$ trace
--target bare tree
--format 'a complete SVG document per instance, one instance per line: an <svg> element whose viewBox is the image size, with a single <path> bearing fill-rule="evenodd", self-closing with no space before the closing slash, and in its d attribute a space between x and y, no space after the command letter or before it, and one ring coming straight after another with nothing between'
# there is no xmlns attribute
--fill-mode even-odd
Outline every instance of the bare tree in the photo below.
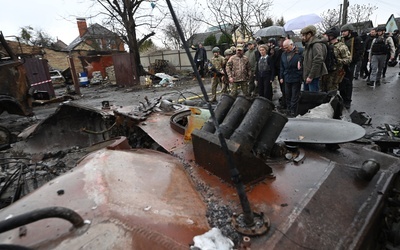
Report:
<svg viewBox="0 0 400 250"><path fill-rule="evenodd" d="M182 13L176 12L177 17L180 24L186 40L193 36L196 32L197 33L201 25L201 17L196 11L192 11L188 9ZM172 19L162 30L165 34L165 38L162 43L168 48L178 49L182 47L182 43L176 27Z"/></svg>
<svg viewBox="0 0 400 250"><path fill-rule="evenodd" d="M128 47L134 61L133 70L136 82L140 82L139 76L143 74L144 70L141 64L140 59L139 48L144 42L155 34L154 30L158 27L167 14L162 10L167 8L160 7L158 2L139 0L95 0L95 3L100 4L105 11L98 14L106 17L103 20L103 25L107 27L114 32L120 35ZM138 32L143 31L143 35L139 38ZM158 11L158 15L153 14L154 9Z"/></svg>
<svg viewBox="0 0 400 250"><path fill-rule="evenodd" d="M268 11L272 4L272 0L207 0L207 6L211 15L211 20L202 20L209 25L217 25L223 34L230 36L233 29L238 29L242 39L244 39L246 35L253 35L254 33L252 29L256 27L261 28L262 22L267 19ZM235 34L235 40L237 40L236 33Z"/></svg>
<svg viewBox="0 0 400 250"><path fill-rule="evenodd" d="M323 20L318 26L318 30L323 32L330 28L334 27L338 27L340 23L340 11L337 9L329 9L325 12L324 12L320 15Z"/></svg>
<svg viewBox="0 0 400 250"><path fill-rule="evenodd" d="M354 5L349 5L348 10L348 15L347 19L349 23L357 23L369 21L369 18L372 14L377 8L376 6L373 6L369 4L365 5L356 4ZM322 13L321 16L323 20L319 26L318 27L320 31L324 31L332 27L339 26L340 26L340 10L336 9L328 9L327 11Z"/></svg>
<svg viewBox="0 0 400 250"><path fill-rule="evenodd" d="M351 23L357 23L362 22L369 21L369 17L371 16L374 11L378 9L378 7L374 6L373 6L370 4L365 5L355 4L356 5L351 5L350 4L348 14L349 12L348 18L348 22Z"/></svg>

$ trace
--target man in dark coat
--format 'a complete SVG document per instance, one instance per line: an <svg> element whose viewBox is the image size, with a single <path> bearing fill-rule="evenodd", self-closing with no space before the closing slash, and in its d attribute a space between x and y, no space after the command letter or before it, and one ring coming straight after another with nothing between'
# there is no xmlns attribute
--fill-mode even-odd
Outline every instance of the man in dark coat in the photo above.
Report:
<svg viewBox="0 0 400 250"><path fill-rule="evenodd" d="M279 73L280 83L285 86L286 100L287 109L288 115L292 116L296 116L297 109L300 93L302 81L302 69L301 65L303 54L303 48L299 48L295 46L292 40L289 39L284 41L282 46L284 51L281 56Z"/></svg>
<svg viewBox="0 0 400 250"><path fill-rule="evenodd" d="M196 68L199 70L199 74L201 75L202 80L204 80L205 71L204 70L204 66L207 61L207 53L205 49L202 44L203 43L199 43L197 48L193 46L192 45L192 49L196 50L195 57L194 55L194 60L196 64Z"/></svg>

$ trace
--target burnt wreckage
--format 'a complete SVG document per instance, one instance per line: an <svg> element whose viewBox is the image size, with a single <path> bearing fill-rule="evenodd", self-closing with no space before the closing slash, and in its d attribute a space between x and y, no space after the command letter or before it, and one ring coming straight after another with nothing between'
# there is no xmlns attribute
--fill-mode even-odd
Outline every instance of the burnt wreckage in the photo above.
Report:
<svg viewBox="0 0 400 250"><path fill-rule="evenodd" d="M174 104L160 98L148 100L135 107L115 107L107 101L99 108L88 108L68 102L60 106L55 113L38 124L26 140L16 143L12 149L23 155L36 155L42 152L55 152L77 147L83 149L87 155L80 159L72 170L46 183L41 187L0 211L0 238L3 245L15 245L38 249L75 249L83 247L102 249L186 249L193 244L193 237L205 233L215 226L234 242L236 248L270 249L337 248L373 249L377 244L383 227L382 218L386 202L398 203L398 193L393 188L398 173L399 159L356 143L344 143L363 137L364 131L360 126L337 120L287 118L275 111L272 103L261 97L251 100L241 96L235 99L225 94L215 108L215 118L219 123L231 158L227 160L210 119L201 126L192 121L205 110ZM350 133L323 141L308 143L318 136L311 124L321 124L331 131L347 129ZM246 209L231 177L233 172L229 160L235 165L243 183L250 210ZM326 150L324 143L342 143L340 153ZM33 158L26 161L26 172L32 171ZM25 186L34 181L33 174L26 181ZM301 124L311 125L311 131ZM189 130L191 139L186 138ZM299 127L297 133L292 127ZM259 113L266 116L260 119Z"/></svg>
<svg viewBox="0 0 400 250"><path fill-rule="evenodd" d="M207 120L206 110L174 104L160 98L145 101L134 107L115 107L105 100L100 108L90 108L67 102L60 106L55 113L25 132L25 140L15 143L10 151L11 157L2 158L2 170L11 173L1 188L2 199L7 205L0 212L0 248L43 249L187 249L193 245L194 237L216 228L233 241L236 249L376 249L382 245L381 239L395 247L398 243L398 207L400 203L398 177L399 159L353 142L364 136L364 129L355 124L333 119L288 119L274 110L274 105L264 98L247 99L241 96L234 98L225 94ZM60 162L46 163L46 159L55 156L62 158L75 153L79 150L84 155L71 170L62 171L63 166ZM339 153L327 150L325 145L338 144L342 145ZM317 133L323 128L324 137ZM15 191L9 191L14 184Z"/></svg>

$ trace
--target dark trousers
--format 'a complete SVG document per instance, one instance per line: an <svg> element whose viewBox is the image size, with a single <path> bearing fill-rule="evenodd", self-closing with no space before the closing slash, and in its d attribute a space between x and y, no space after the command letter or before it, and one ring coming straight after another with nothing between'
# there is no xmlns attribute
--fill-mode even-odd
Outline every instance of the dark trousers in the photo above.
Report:
<svg viewBox="0 0 400 250"><path fill-rule="evenodd" d="M301 81L297 82L289 83L284 83L285 85L286 100L287 110L291 112L292 114L296 115L298 103L299 101L301 86Z"/></svg>
<svg viewBox="0 0 400 250"><path fill-rule="evenodd" d="M390 59L390 53L389 53L386 58L386 61L385 61L382 73L382 75L384 78L386 73L388 62Z"/></svg>
<svg viewBox="0 0 400 250"><path fill-rule="evenodd" d="M361 66L360 75L361 76L369 77L370 73L370 71L368 69L367 64L368 66L368 61L369 57L367 51L365 56L364 54L364 57L363 57Z"/></svg>
<svg viewBox="0 0 400 250"><path fill-rule="evenodd" d="M257 94L258 94L259 90L258 92L258 86L255 85L256 76L255 78L254 73L252 73L252 75L249 80L249 85L248 90L250 95L253 96Z"/></svg>
<svg viewBox="0 0 400 250"><path fill-rule="evenodd" d="M344 104L350 104L352 100L353 83L353 79L354 75L355 64L351 63L348 67L345 67L346 72L343 80L339 85L339 91L341 96L342 96Z"/></svg>
<svg viewBox="0 0 400 250"><path fill-rule="evenodd" d="M204 61L196 61L196 67L199 71L200 76L203 78L204 78L204 73L205 75L204 68Z"/></svg>
<svg viewBox="0 0 400 250"><path fill-rule="evenodd" d="M259 77L258 80L259 92L259 96L265 97L271 101L272 101L273 92L272 87L272 78L271 74L267 74L267 75Z"/></svg>

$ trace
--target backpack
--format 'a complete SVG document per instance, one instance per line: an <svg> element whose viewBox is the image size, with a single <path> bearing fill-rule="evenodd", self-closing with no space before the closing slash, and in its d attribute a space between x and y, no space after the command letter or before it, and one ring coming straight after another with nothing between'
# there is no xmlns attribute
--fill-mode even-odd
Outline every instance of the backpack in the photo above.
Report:
<svg viewBox="0 0 400 250"><path fill-rule="evenodd" d="M330 44L324 43L327 49L327 54L325 60L325 65L329 73L335 70L336 69L337 59L334 52L334 45L329 43Z"/></svg>
<svg viewBox="0 0 400 250"><path fill-rule="evenodd" d="M324 63L329 73L335 70L336 68L337 60L334 51L334 45L323 41L320 41L317 43L321 43L325 45L327 50L327 52Z"/></svg>
<svg viewBox="0 0 400 250"><path fill-rule="evenodd" d="M318 41L317 43L321 43L325 45L327 50L327 53L325 58L324 63L329 73L330 72L335 71L336 69L337 60L334 51L334 45L327 42L322 41Z"/></svg>

